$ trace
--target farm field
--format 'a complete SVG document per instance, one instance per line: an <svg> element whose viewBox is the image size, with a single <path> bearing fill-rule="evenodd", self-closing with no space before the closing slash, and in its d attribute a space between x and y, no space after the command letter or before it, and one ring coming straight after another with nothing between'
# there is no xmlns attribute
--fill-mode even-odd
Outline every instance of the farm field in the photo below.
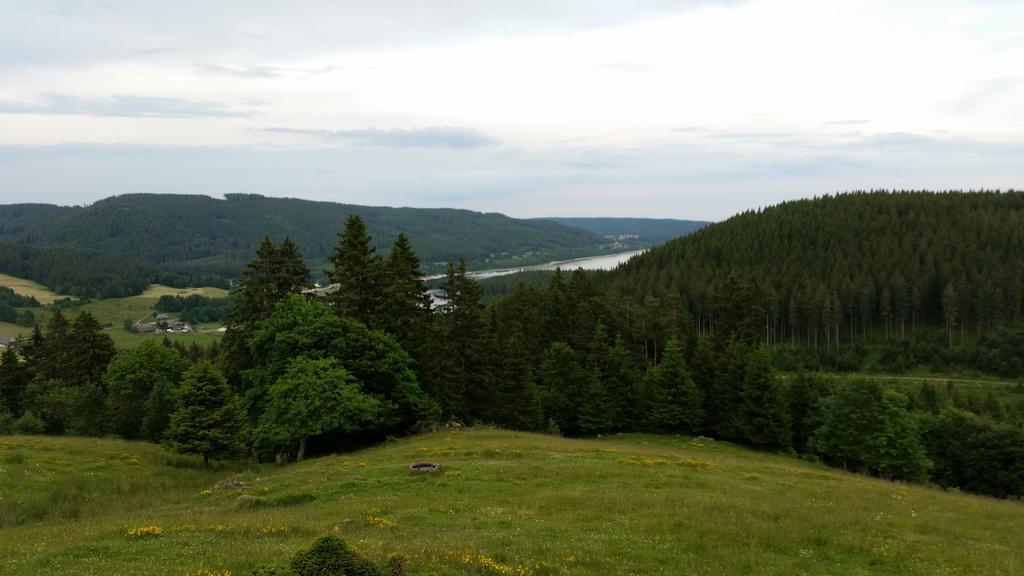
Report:
<svg viewBox="0 0 1024 576"><path fill-rule="evenodd" d="M1015 575L1024 572L1024 549L1020 545L1020 526L1024 524L1024 504L871 479L782 456L760 453L705 439L632 435L580 440L483 428L419 435L349 454L323 457L288 466L223 464L203 470L194 459L173 455L154 445L99 439L0 436L0 570L5 574L195 574L202 570L243 576L261 564L281 562L325 533L335 533L378 564L396 553L406 558L409 575L806 574L964 574ZM441 463L440 474L411 475L407 464L424 459ZM146 526L158 535L132 538L128 532Z"/></svg>
<svg viewBox="0 0 1024 576"><path fill-rule="evenodd" d="M0 286L4 286L10 288L16 293L21 295L34 297L43 305L51 304L57 299L66 297L50 290L44 286L33 281L0 273Z"/></svg>
<svg viewBox="0 0 1024 576"><path fill-rule="evenodd" d="M77 315L79 310L90 311L105 328L105 332L112 338L119 349L134 348L149 338L163 338L163 335L141 335L126 331L123 324L126 320L134 324L155 315L153 307L160 297L166 295L188 296L195 294L218 298L227 297L228 291L223 289L208 287L180 289L154 284L143 293L136 296L91 301L79 307L63 310L64 314L71 320ZM194 333L166 335L174 341L179 341L187 346L194 342L206 346L220 337L213 334ZM0 335L16 337L30 335L33 328L0 322ZM44 326L53 313L53 309L37 308L32 310L37 321ZM28 281L7 276L0 275L0 285L6 285L8 279L24 283ZM17 292L27 294L30 293L10 286ZM200 327L208 329L216 329L216 325ZM56 295L50 291L50 303Z"/></svg>

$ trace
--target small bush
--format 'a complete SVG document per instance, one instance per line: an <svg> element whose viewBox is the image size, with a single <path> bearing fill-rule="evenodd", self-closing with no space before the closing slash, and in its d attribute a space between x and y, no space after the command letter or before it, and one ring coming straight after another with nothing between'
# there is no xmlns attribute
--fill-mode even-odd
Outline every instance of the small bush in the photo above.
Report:
<svg viewBox="0 0 1024 576"><path fill-rule="evenodd" d="M11 434L14 432L15 423L15 419L12 414L8 411L0 409L0 435Z"/></svg>
<svg viewBox="0 0 1024 576"><path fill-rule="evenodd" d="M365 558L350 550L343 540L335 536L324 536L315 543L308 551L299 553L292 561L291 566L295 576L383 576L382 572Z"/></svg>
<svg viewBox="0 0 1024 576"><path fill-rule="evenodd" d="M296 493L281 496L271 500L271 506L284 507L299 505L311 502L317 499L315 495L307 493Z"/></svg>
<svg viewBox="0 0 1024 576"><path fill-rule="evenodd" d="M46 426L42 419L31 412L26 412L14 422L14 432L21 434L31 434L35 435L44 433Z"/></svg>

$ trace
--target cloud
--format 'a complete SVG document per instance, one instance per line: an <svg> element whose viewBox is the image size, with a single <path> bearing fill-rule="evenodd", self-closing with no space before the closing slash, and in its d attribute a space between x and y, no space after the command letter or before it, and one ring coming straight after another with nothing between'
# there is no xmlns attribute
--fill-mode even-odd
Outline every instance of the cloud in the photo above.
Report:
<svg viewBox="0 0 1024 576"><path fill-rule="evenodd" d="M301 129L278 127L265 128L266 132L313 136L328 140L342 140L366 146L415 148L454 148L461 149L476 148L495 145L501 143L498 139L472 128L452 127L432 127L405 129L398 128L385 130L377 129L335 130Z"/></svg>
<svg viewBox="0 0 1024 576"><path fill-rule="evenodd" d="M81 205L116 193L141 192L223 194L231 191L375 205L444 206L528 216L560 214L647 216L720 219L739 211L784 200L854 189L1007 189L1021 186L1020 158L1024 157L1024 144L960 138L936 138L907 132L848 139L825 137L779 146L776 142L732 141L725 147L702 140L643 147L587 146L532 151L507 145L471 148L395 146L330 146L299 148L244 146L157 146L109 145L0 146L0 179L4 184L4 202L54 202Z"/></svg>
<svg viewBox="0 0 1024 576"><path fill-rule="evenodd" d="M851 119L847 120L839 120L826 122L826 125L835 126L840 126L859 125L867 123L871 121L864 119Z"/></svg>
<svg viewBox="0 0 1024 576"><path fill-rule="evenodd" d="M158 97L123 95L117 95L105 97L85 98L64 94L48 94L37 102L0 101L0 114L69 115L108 117L181 118L228 117L241 117L252 116L252 112L232 109L222 103L206 101L199 101L169 97Z"/></svg>
<svg viewBox="0 0 1024 576"><path fill-rule="evenodd" d="M955 114L970 114L985 106L995 99L1024 87L1024 76L994 78L976 84L971 90L950 102L948 109Z"/></svg>
<svg viewBox="0 0 1024 576"><path fill-rule="evenodd" d="M57 65L116 61L168 47L189 47L178 57L196 62L219 62L218 56L229 56L236 62L290 61L331 51L388 49L448 45L468 40L521 37L568 33L621 25L709 6L733 6L744 0L636 0L626 3L616 0L517 0L450 0L440 3L405 0L377 0L373 2L339 2L331 0L310 0L296 3L274 2L180 0L171 4L157 0L134 0L111 3L67 2L4 2L0 19L0 66Z"/></svg>

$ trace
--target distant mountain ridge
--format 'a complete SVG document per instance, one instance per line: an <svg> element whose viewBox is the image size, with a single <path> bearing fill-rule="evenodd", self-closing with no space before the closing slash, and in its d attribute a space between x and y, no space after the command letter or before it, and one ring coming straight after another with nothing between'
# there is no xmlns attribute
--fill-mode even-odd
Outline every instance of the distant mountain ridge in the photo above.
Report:
<svg viewBox="0 0 1024 576"><path fill-rule="evenodd" d="M0 245L97 254L139 263L161 275L161 281L182 283L235 278L265 234L278 241L286 235L295 240L317 274L324 265L349 214L362 216L379 252L384 254L400 231L408 234L428 273L440 270L446 262L463 258L475 269L531 264L647 247L661 242L659 234L647 232L621 241L607 239L602 226L592 230L594 222L569 224L550 219L515 219L501 214L442 208L437 209L376 207L245 194L227 194L223 200L201 195L131 194L104 199L87 206L64 207L45 204L0 205ZM632 223L627 232L641 226L634 218ZM666 228L660 221L653 221L657 230Z"/></svg>
<svg viewBox="0 0 1024 576"><path fill-rule="evenodd" d="M713 223L708 221L643 218L589 217L553 217L544 219L590 232L603 237L634 237L640 241L650 245L660 244L681 236L687 235Z"/></svg>

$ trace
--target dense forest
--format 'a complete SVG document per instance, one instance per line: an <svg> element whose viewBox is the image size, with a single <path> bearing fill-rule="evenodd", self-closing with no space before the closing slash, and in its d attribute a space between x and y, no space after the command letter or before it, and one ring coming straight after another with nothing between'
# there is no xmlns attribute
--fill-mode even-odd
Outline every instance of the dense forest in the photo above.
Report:
<svg viewBox="0 0 1024 576"><path fill-rule="evenodd" d="M216 349L185 349L151 342L136 350L117 354L94 320L84 313L71 325L58 314L28 340L5 352L0 367L0 431L102 434L155 441L208 459L247 456L283 462L455 421L575 436L632 431L700 435L766 450L786 452L884 478L923 482L1003 497L1024 497L1024 386L980 393L951 385L891 386L866 378L838 380L802 370L780 375L773 367L773 346L802 346L813 359L813 338L773 338L759 277L737 266L718 286L710 320L688 319L683 306L635 305L622 292L652 262L666 262L663 251L608 275L555 271L543 286L524 284L487 306L481 286L468 277L465 262L448 265L439 306L433 310L410 239L400 233L385 256L377 253L362 218L350 216L330 257L329 280L338 287L323 297L304 295L311 273L298 245L286 236L279 244L265 236L233 294L224 340ZM870 194L811 201L807 204L873 206L916 200L920 214L960 196ZM886 328L876 319L866 333L885 342ZM909 336L935 322L922 312L919 326L906 328ZM700 233L690 242L706 242L717 226ZM738 217L755 221L772 210ZM1002 203L1003 195L977 196ZM942 323L932 328L947 336ZM847 246L847 255L863 255Z"/></svg>
<svg viewBox="0 0 1024 576"><path fill-rule="evenodd" d="M43 248L32 246L0 243L0 273L29 279L44 285L55 292L80 298L113 298L139 294L150 284L160 278L155 269L128 259L93 251L58 248Z"/></svg>
<svg viewBox="0 0 1024 576"><path fill-rule="evenodd" d="M612 244L600 235L548 220L521 220L498 214L463 210L374 207L230 193L222 200L196 195L131 194L109 198L84 207L59 207L43 205L0 205L0 242L65 249L92 250L142 263L162 272L161 283L176 285L222 285L223 279L233 279L265 234L278 237L288 234L301 245L310 262L322 262L332 250L339 225L351 214L361 216L380 249L389 245L402 230L412 238L428 272L444 271L444 262L461 257L477 268L551 261L651 245L656 241Z"/></svg>
<svg viewBox="0 0 1024 576"><path fill-rule="evenodd" d="M796 201L742 214L645 253L600 280L623 315L632 315L632 325L653 345L685 330L702 336L716 333L733 290L745 290L751 315L759 316L763 343L774 349L777 361L787 369L802 365L844 370L873 369L900 371L922 367L938 371L965 368L1013 377L1024 376L1020 347L1024 340L1024 193L971 193L880 192L848 194Z"/></svg>

